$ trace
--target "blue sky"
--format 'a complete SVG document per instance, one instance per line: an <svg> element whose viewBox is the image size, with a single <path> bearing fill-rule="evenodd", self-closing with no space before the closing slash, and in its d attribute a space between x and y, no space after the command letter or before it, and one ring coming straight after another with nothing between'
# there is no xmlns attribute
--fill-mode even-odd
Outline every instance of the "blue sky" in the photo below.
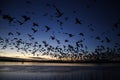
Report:
<svg viewBox="0 0 120 80"><path fill-rule="evenodd" d="M23 42L33 43L36 42L39 44L43 45L42 41L46 41L49 45L55 46L53 47L60 46L62 49L64 45L66 46L71 45L75 46L75 43L80 40L83 40L84 50L86 45L88 47L88 51L94 51L96 47L96 46L101 45L108 47L115 48L113 47L117 45L114 43L120 43L120 36L116 36L120 33L120 12L119 1L117 0L67 0L1 0L0 5L0 12L1 10L0 17L0 37L3 39L9 39L10 41L15 38L22 39ZM13 20L10 24L8 19L4 19L3 17L4 15L8 15L13 18ZM11 50L9 45L5 50L2 49L3 45L1 45L0 44L1 52L6 52L10 50ZM29 19L31 20L25 21L25 23L23 17L24 15L31 18ZM62 13L62 16L58 17L56 17L58 14L57 9ZM34 41L30 41L30 36L29 38L28 34L32 35L32 37L34 37ZM55 40L51 40L50 36L55 36ZM46 32L46 27L47 25L50 29L50 30ZM81 24L77 23L76 25L76 17ZM110 41L111 42L106 42L106 36ZM34 23L38 24L38 26L33 26L33 22ZM79 35L79 33L83 33L85 35L83 36ZM75 35L73 37L69 37L69 34ZM33 32L32 28L36 30L37 30L37 32ZM14 35L8 35L11 31ZM60 44L58 44L56 40L60 40ZM15 47L12 51L17 52ZM22 25L19 24L19 22L24 22ZM100 37L100 40L97 40L96 37ZM113 26L117 23L118 27ZM20 34L19 36L16 32L17 32L21 33ZM69 42L65 42L65 40L69 40ZM6 42L2 43L5 45ZM34 48L30 50L32 50L35 48L33 47L30 48Z"/></svg>

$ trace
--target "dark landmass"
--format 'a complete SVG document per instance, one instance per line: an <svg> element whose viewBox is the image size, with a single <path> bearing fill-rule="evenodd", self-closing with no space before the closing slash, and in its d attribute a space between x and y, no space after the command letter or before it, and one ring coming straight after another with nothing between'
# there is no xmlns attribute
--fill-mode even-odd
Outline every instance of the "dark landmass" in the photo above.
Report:
<svg viewBox="0 0 120 80"><path fill-rule="evenodd" d="M116 61L102 60L94 60L96 61L90 60L75 60L77 61L69 60L45 60L44 58L34 59L35 58L31 59L18 58L8 57L0 57L0 62L35 62L46 63L44 62L49 63L120 63L120 61Z"/></svg>

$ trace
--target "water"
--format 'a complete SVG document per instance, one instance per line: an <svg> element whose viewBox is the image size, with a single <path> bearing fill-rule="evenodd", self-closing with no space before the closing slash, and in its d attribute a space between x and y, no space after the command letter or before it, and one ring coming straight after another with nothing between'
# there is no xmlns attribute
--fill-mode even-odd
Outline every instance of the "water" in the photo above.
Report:
<svg viewBox="0 0 120 80"><path fill-rule="evenodd" d="M58 63L43 63L27 62L22 63L20 62L0 62L0 80L120 80L120 64L74 64Z"/></svg>

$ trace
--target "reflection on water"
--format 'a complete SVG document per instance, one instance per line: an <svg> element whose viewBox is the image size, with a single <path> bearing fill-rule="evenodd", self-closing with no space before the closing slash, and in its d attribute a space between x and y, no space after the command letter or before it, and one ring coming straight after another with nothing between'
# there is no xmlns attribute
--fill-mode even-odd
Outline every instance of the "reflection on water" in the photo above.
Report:
<svg viewBox="0 0 120 80"><path fill-rule="evenodd" d="M33 62L35 63L30 62L26 63L28 62L23 63L17 62L0 62L0 80L120 80L120 65L118 64L66 64L64 63L65 64L58 63L60 64L56 63L37 63Z"/></svg>

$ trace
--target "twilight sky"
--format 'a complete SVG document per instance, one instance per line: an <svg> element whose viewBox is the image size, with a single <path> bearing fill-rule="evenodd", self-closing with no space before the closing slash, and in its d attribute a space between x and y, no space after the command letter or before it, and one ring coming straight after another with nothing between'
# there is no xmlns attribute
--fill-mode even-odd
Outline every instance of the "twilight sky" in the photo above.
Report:
<svg viewBox="0 0 120 80"><path fill-rule="evenodd" d="M53 47L55 51L56 48L62 48L63 54L64 52L65 54L64 49L68 49L68 46L72 45L75 49L76 47L76 43L78 42L80 46L81 50L84 50L89 52L94 51L97 46L104 46L105 48L109 47L110 48L120 48L120 8L119 4L120 4L119 0L67 0L0 0L0 54L2 54L9 53L10 55L14 53L17 54L17 53L24 54L36 54L40 55L44 52L47 53L48 49L49 48ZM52 49L51 51L48 53L52 53Z"/></svg>

